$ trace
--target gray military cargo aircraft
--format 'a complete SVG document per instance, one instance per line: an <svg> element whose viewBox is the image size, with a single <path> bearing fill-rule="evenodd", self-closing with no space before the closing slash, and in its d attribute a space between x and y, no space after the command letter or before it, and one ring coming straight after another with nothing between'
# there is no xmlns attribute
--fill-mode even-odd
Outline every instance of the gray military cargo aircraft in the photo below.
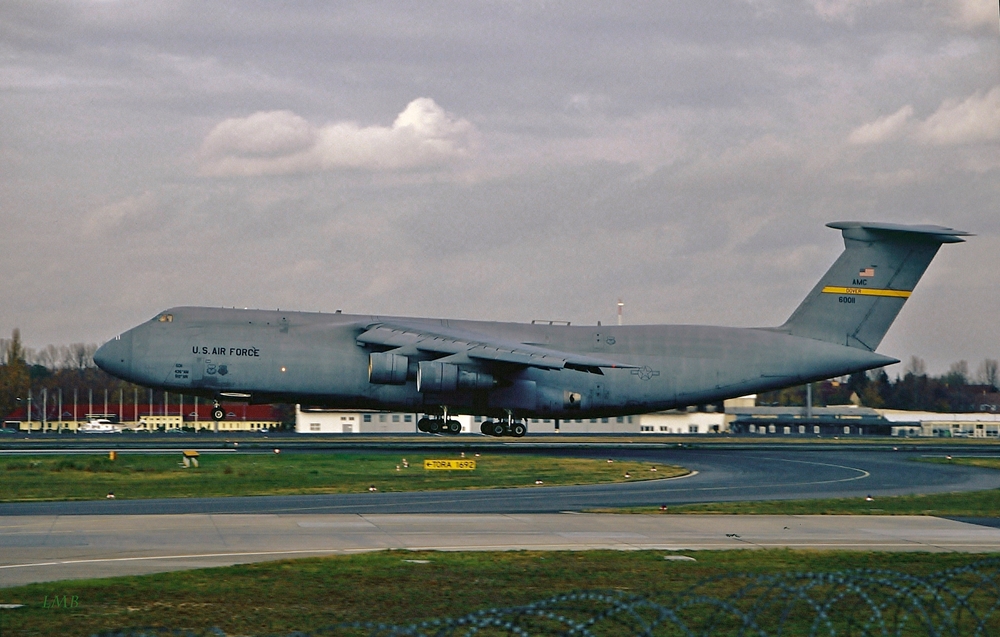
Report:
<svg viewBox="0 0 1000 637"><path fill-rule="evenodd" d="M827 226L842 230L846 249L785 323L777 327L743 328L683 325L573 326L566 324L513 323L191 307L172 308L104 344L93 357L99 367L116 377L148 387L214 399L216 420L224 416L218 401L293 402L336 408L409 411L431 414L418 422L420 431L459 433L460 426L448 413L484 414L483 434L523 436L527 418L571 418L621 416L712 402L867 370L898 362L874 351L942 244L962 242L969 233L938 226L836 221Z"/></svg>

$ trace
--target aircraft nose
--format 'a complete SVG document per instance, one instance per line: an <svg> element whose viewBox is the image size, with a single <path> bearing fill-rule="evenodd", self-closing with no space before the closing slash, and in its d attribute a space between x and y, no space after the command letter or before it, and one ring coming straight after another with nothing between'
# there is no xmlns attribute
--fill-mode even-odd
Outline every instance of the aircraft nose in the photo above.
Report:
<svg viewBox="0 0 1000 637"><path fill-rule="evenodd" d="M125 379L129 374L131 366L132 333L129 331L112 339L100 347L94 354L94 362L102 370L114 376Z"/></svg>

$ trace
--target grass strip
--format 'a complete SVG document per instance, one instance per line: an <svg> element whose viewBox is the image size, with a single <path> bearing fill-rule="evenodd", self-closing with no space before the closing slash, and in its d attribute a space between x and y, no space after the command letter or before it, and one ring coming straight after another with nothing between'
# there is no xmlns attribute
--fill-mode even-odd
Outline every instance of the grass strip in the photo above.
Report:
<svg viewBox="0 0 1000 637"><path fill-rule="evenodd" d="M673 466L644 463L530 455L468 454L477 464L475 471L424 470L424 459L461 459L459 452L437 452L400 455L379 453L202 454L199 468L185 468L180 465L181 455L146 455L121 452L113 462L107 455L34 456L0 459L0 501L85 500L105 498L112 491L118 499L344 493L366 492L372 487L386 492L514 487L607 483L671 477L686 474L689 470Z"/></svg>
<svg viewBox="0 0 1000 637"><path fill-rule="evenodd" d="M732 514L763 515L921 515L943 517L1000 517L1000 489L979 491L879 497L870 501L865 498L852 498L719 502L676 505L669 505L665 510L656 506L593 510L603 513ZM996 469L1000 469L1000 458L946 458L921 458L916 461L940 464L954 464Z"/></svg>
<svg viewBox="0 0 1000 637"><path fill-rule="evenodd" d="M100 630L139 626L167 626L175 629L200 630L215 626L229 634L254 635L312 631L325 626L354 621L405 624L436 618L455 617L482 609L528 604L562 592L585 589L610 589L645 595L682 591L706 578L733 573L833 572L857 568L888 569L918 576L977 562L982 556L950 553L882 553L769 550L686 552L698 561L667 561L665 551L511 552L430 552L384 551L358 555L283 561L132 577L47 583L0 590L0 603L23 603L26 607L4 612L4 635L89 635ZM718 597L734 593L739 582L715 584L710 593ZM56 596L77 601L77 606L44 608Z"/></svg>

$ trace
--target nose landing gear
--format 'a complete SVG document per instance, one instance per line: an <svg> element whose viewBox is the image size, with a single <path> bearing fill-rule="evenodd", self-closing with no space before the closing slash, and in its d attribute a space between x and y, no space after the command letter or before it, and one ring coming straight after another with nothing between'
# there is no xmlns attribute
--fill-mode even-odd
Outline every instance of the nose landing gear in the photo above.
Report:
<svg viewBox="0 0 1000 637"><path fill-rule="evenodd" d="M218 421L222 421L225 417L225 412L218 400L214 402L212 414L213 420Z"/></svg>

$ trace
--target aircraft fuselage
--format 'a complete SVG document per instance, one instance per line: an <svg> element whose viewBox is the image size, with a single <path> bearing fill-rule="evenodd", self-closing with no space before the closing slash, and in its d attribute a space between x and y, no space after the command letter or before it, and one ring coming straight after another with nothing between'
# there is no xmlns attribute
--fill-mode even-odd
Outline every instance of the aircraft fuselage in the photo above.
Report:
<svg viewBox="0 0 1000 637"><path fill-rule="evenodd" d="M570 418L636 414L694 404L702 404L891 364L894 359L856 348L788 335L769 329L677 325L633 326L569 326L449 320L399 319L375 316L185 307L178 306L123 334L103 347L100 365L112 374L144 386L208 398L232 397L255 402L293 402L335 408L358 408L428 412L447 406L452 412L499 416L512 412L521 417ZM370 358L373 348L357 339L373 325L398 323L426 327L428 331L487 334L501 341L515 342L621 362L624 367L604 367L597 370L544 369L498 361L487 365L495 381L490 386L446 392L418 391L414 370L408 370L405 384L371 383ZM441 359L416 347L406 353L411 368L421 359Z"/></svg>

